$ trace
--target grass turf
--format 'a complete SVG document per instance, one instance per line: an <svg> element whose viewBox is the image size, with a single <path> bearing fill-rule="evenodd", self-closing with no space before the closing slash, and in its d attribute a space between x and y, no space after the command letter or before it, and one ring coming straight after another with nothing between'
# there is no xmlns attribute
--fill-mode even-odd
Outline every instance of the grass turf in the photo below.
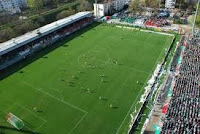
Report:
<svg viewBox="0 0 200 134"><path fill-rule="evenodd" d="M22 133L15 130L5 121L6 113L11 112L24 121L26 127L21 131L28 132L35 132L53 134L73 133L78 134L82 133L93 134L101 134L122 133L127 126L130 120L130 114L134 109L143 92L143 88L159 60L161 60L165 52L165 48L170 46L172 37L168 36L124 29L108 26L100 25L93 28L89 27L74 34L64 41L58 43L56 48L51 52L48 48L36 54L37 59L30 58L13 67L10 71L17 69L17 71L0 81L0 117L1 131L7 133ZM9 68L7 71L3 73L9 73ZM33 110L36 106L37 110Z"/></svg>

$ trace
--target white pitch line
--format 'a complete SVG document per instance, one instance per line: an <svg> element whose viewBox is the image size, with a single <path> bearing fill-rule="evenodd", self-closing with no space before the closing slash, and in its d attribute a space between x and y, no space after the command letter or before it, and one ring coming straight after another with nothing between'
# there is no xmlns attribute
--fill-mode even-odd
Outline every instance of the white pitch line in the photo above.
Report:
<svg viewBox="0 0 200 134"><path fill-rule="evenodd" d="M40 126L39 126L35 129L38 129L44 125L47 121L41 117L32 112L28 109L21 105L17 103L14 103L12 106L7 109L7 110L13 106L13 105L17 105L21 107L21 109L19 112L20 114L20 111L22 111L24 108L26 110L35 116L39 118L43 121ZM27 126L25 125L26 128L35 133L37 132L34 130L33 130ZM6 112L3 113L8 114Z"/></svg>
<svg viewBox="0 0 200 134"><path fill-rule="evenodd" d="M42 124L36 128L35 127L36 130L42 127L46 122L42 122L44 123L40 123Z"/></svg>
<svg viewBox="0 0 200 134"><path fill-rule="evenodd" d="M74 128L75 130L78 126L87 115L89 113L85 113L85 114L79 121L75 126L73 129L72 127L72 130L68 133L71 134L74 130Z"/></svg>
<svg viewBox="0 0 200 134"><path fill-rule="evenodd" d="M69 103L67 103L67 102L60 99L52 95L41 90L42 89L32 87L31 85L24 81L23 83L32 88L44 94L57 100L67 105L76 109L85 113L89 113L88 112L73 105Z"/></svg>
<svg viewBox="0 0 200 134"><path fill-rule="evenodd" d="M53 88L49 88L52 89L60 94L61 98L61 100L64 100L63 96L62 92L63 94L63 90L61 91L57 90L59 89Z"/></svg>
<svg viewBox="0 0 200 134"><path fill-rule="evenodd" d="M38 133L27 126L24 127L28 129L33 133L34 131L34 133Z"/></svg>
<svg viewBox="0 0 200 134"><path fill-rule="evenodd" d="M32 131L36 132L34 131L37 129L38 129L42 127L46 122L47 124L47 121L43 118L37 115L28 109L17 103L16 105L20 105L18 106L23 107L21 108L26 110L35 116L39 118L43 121L36 129L35 127L35 130L34 130L30 129L27 125L26 127Z"/></svg>
<svg viewBox="0 0 200 134"><path fill-rule="evenodd" d="M34 113L25 107L17 103L15 104L21 107L21 108L26 110L32 114L36 117L40 118L43 122L48 122L46 120L39 116Z"/></svg>

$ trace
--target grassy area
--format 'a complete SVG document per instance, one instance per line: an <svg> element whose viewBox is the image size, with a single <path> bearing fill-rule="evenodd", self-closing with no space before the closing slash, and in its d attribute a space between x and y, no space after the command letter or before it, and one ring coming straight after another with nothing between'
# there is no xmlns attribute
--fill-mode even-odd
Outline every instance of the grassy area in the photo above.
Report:
<svg viewBox="0 0 200 134"><path fill-rule="evenodd" d="M33 58L30 63L30 58L11 68L5 71L4 74L19 68L19 70L0 81L0 95L1 99L0 103L1 107L0 112L0 123L4 128L1 132L10 134L21 133L13 130L11 125L6 122L5 118L7 113L11 112L24 121L25 125L23 132L32 131L42 133L55 134L70 133L81 134L79 133L95 134L99 133L101 134L124 133L127 128L130 121L130 113L133 111L143 92L143 87L154 69L161 55L165 52L165 48L170 46L172 37L168 36L124 29L108 26L100 25L93 28L89 27L73 35L66 40L58 43L52 52L50 48L36 54L37 58Z"/></svg>

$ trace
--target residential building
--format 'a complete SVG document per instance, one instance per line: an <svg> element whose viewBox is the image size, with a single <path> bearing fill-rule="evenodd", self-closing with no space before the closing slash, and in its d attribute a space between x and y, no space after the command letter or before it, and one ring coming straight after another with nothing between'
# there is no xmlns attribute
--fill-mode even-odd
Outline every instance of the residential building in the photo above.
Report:
<svg viewBox="0 0 200 134"><path fill-rule="evenodd" d="M174 9L175 8L176 0L165 0L165 8L170 9Z"/></svg>
<svg viewBox="0 0 200 134"><path fill-rule="evenodd" d="M0 11L4 10L7 11L14 13L21 12L21 9L26 7L27 5L27 4L26 0L0 0Z"/></svg>
<svg viewBox="0 0 200 134"><path fill-rule="evenodd" d="M128 4L129 0L111 0L113 1L108 1L100 3L94 3L94 15L99 17L104 16L108 14L110 14L114 12L114 11L118 11L122 10L125 5Z"/></svg>

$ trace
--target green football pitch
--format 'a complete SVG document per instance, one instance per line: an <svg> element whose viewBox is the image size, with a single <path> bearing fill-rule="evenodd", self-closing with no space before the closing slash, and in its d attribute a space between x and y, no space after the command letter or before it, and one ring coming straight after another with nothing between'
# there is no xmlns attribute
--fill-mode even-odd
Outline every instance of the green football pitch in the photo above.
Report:
<svg viewBox="0 0 200 134"><path fill-rule="evenodd" d="M0 132L8 134L36 132L44 134L112 134L125 132L125 130L128 126L130 121L130 113L134 111L146 84L156 66L164 57L166 49L171 45L173 37L169 36L119 28L113 26L101 24L97 26L92 25L72 35L67 39L60 42L51 47L45 49L6 70L0 76L4 77L0 82ZM15 130L6 120L6 115L11 112L23 121L25 125L21 131Z"/></svg>

